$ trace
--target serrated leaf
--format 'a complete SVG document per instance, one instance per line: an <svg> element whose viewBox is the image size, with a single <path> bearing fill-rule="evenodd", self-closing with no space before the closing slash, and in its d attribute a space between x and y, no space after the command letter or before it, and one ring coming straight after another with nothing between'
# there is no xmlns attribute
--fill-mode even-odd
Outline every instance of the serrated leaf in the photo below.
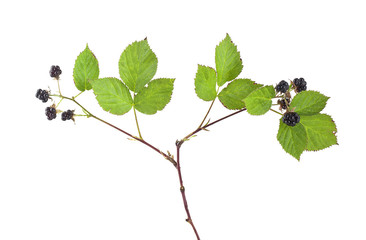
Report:
<svg viewBox="0 0 366 240"><path fill-rule="evenodd" d="M122 81L116 78L101 78L103 79L98 79L91 82L94 93L99 104L104 110L113 114L118 115L122 115L128 112L132 108L133 102L130 92L127 88L122 82Z"/></svg>
<svg viewBox="0 0 366 240"><path fill-rule="evenodd" d="M98 62L95 56L89 48L87 44L86 47L83 52L80 53L75 62L75 63L73 71L73 77L76 88L81 91L90 90L92 87L89 81L93 80L98 79L99 75L99 69Z"/></svg>
<svg viewBox="0 0 366 240"><path fill-rule="evenodd" d="M151 115L157 113L155 112L160 111L170 102L173 89L173 86L175 79L161 78L162 79L157 79L150 82L147 87L145 87L135 96L134 100L135 108L142 113Z"/></svg>
<svg viewBox="0 0 366 240"><path fill-rule="evenodd" d="M329 97L326 96L316 91L304 91L299 93L295 96L290 104L289 109L292 110L294 109L295 113L296 112L300 115L309 115L316 114L323 110L326 104Z"/></svg>
<svg viewBox="0 0 366 240"><path fill-rule="evenodd" d="M309 116L305 115L300 116L300 124L304 126L307 134L307 145L306 150L313 151L321 150L331 146L337 144L336 132L337 132L336 126L334 122L330 116L325 114L317 114Z"/></svg>
<svg viewBox="0 0 366 240"><path fill-rule="evenodd" d="M238 109L242 109L245 105L244 101L243 101L250 93L259 88L263 86L264 85L258 84L257 84L249 79L237 79L229 83L227 87L225 88L219 93L218 97L221 103L227 108L233 110Z"/></svg>
<svg viewBox="0 0 366 240"><path fill-rule="evenodd" d="M275 90L273 86L265 86L255 90L251 93L244 99L245 105L249 114L256 115L261 115L266 113L271 108L272 104L272 100L275 96Z"/></svg>
<svg viewBox="0 0 366 240"><path fill-rule="evenodd" d="M277 140L278 140L285 151L294 157L299 160L302 153L306 148L307 144L307 138L306 131L303 125L299 124L297 124L294 126L289 126L284 123L283 122L281 117L280 122L280 124L277 136Z"/></svg>
<svg viewBox="0 0 366 240"><path fill-rule="evenodd" d="M216 72L213 68L205 66L199 65L198 66L198 67L195 79L195 91L198 97L205 101L211 101L215 99L217 95L216 88Z"/></svg>
<svg viewBox="0 0 366 240"><path fill-rule="evenodd" d="M240 53L238 52L237 47L231 40L230 36L227 34L224 40L220 42L218 46L216 46L215 53L215 57L217 76L217 82L218 86L222 86L225 82L230 81L234 79L239 75L243 68L242 61L240 57Z"/></svg>
<svg viewBox="0 0 366 240"><path fill-rule="evenodd" d="M143 40L134 42L125 49L121 55L119 62L119 70L120 76L123 81L130 90L137 93L152 79L155 74L157 70L157 64L158 62L156 56L150 48L148 44L147 40Z"/></svg>

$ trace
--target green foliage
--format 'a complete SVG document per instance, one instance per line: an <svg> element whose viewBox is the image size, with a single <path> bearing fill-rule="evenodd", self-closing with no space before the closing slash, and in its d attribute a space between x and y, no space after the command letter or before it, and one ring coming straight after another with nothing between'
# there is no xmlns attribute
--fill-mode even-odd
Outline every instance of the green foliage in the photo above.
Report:
<svg viewBox="0 0 366 240"><path fill-rule="evenodd" d="M198 65L195 81L195 90L198 97L205 101L214 101L218 95L223 105L229 109L240 109L244 107L244 103L241 101L253 90L253 83L247 81L251 80L238 79L228 86L218 94L219 88L227 82L234 80L240 73L243 67L239 52L231 40L230 36L227 34L224 40L223 39L215 49L215 56L216 70L210 67Z"/></svg>
<svg viewBox="0 0 366 240"><path fill-rule="evenodd" d="M273 86L264 86L254 91L247 96L244 100L248 113L254 115L262 115L266 113L271 108L272 104L272 100L275 96L275 90Z"/></svg>
<svg viewBox="0 0 366 240"><path fill-rule="evenodd" d="M220 44L216 47L215 52L215 59L217 75L217 82L218 86L222 86L223 84L236 78L241 72L243 67L241 58L236 46L231 40L230 36L227 34L224 40L220 42Z"/></svg>
<svg viewBox="0 0 366 240"><path fill-rule="evenodd" d="M265 86L257 84L249 79L235 79L241 72L243 67L239 52L236 45L232 42L228 33L225 38L215 47L215 57L216 69L200 65L199 64L195 79L195 90L198 97L205 101L213 101L218 97L220 101L227 109L234 110L239 110L245 107L250 115L262 115L269 111L273 105L273 98L282 96L276 96L276 92L273 86ZM280 126L277 137L278 140L286 152L298 159L304 150L319 150L328 147L337 143L335 124L328 115L323 114L319 114L324 108L329 97L315 91L303 91L295 95L288 107L288 111L295 111L300 117L300 123L293 127L286 125L280 119ZM219 91L226 82L230 82L226 87Z"/></svg>
<svg viewBox="0 0 366 240"><path fill-rule="evenodd" d="M92 87L97 100L99 104L104 110L116 115L122 115L126 113L131 109L133 105L133 101L130 93L126 86L119 79L115 78L104 78L92 81L91 80Z"/></svg>
<svg viewBox="0 0 366 240"><path fill-rule="evenodd" d="M318 92L312 91L304 91L295 96L289 108L299 114L300 118L300 122L294 127L288 126L281 121L277 137L278 140L286 152L298 159L304 150L313 151L321 150L333 145L337 144L337 138L335 134L337 131L335 123L329 115L318 113L325 107L326 103L329 98ZM291 129L300 127L304 129L302 138L292 138L289 133Z"/></svg>
<svg viewBox="0 0 366 240"><path fill-rule="evenodd" d="M238 109L236 110L241 109L245 107L244 99L252 92L257 89L263 86L264 85L258 84L257 84L249 79L237 79L229 83L227 87L222 90L219 94L218 97L221 103L227 108L233 110Z"/></svg>
<svg viewBox="0 0 366 240"><path fill-rule="evenodd" d="M325 114L314 114L316 115L309 116L305 115L301 116L300 124L304 126L307 136L307 145L306 150L313 151L321 150L331 146L337 144L337 139L335 135L337 131L336 126L334 122L330 116Z"/></svg>
<svg viewBox="0 0 366 240"><path fill-rule="evenodd" d="M161 111L170 101L173 90L173 84L176 79L161 78L163 79L157 79L150 82L147 87L145 87L135 96L134 100L135 108L142 113L147 114L154 114L158 111Z"/></svg>
<svg viewBox="0 0 366 240"><path fill-rule="evenodd" d="M296 95L293 99L289 107L289 109L294 111L298 113L300 115L310 115L318 113L322 110L323 110L329 97L327 97L324 95L318 92L314 91L303 91Z"/></svg>
<svg viewBox="0 0 366 240"><path fill-rule="evenodd" d="M119 62L119 72L124 83L120 80L116 78L105 78L89 81L87 82L93 89L99 104L103 109L113 114L122 115L126 113L133 107L142 113L147 114L154 114L158 111L162 110L170 101L173 89L173 84L175 79L162 78L151 81L157 70L157 58L150 48L146 40L142 40L131 44L125 49L121 55ZM134 92L131 97L131 91Z"/></svg>
<svg viewBox="0 0 366 240"><path fill-rule="evenodd" d="M123 81L130 90L136 93L142 90L145 85L151 80L155 74L157 70L157 65L158 61L156 56L150 48L146 39L141 41L135 42L131 44L125 49L121 55L119 62L119 70L120 76Z"/></svg>
<svg viewBox="0 0 366 240"><path fill-rule="evenodd" d="M250 115L262 115L271 110L281 115L277 139L285 151L298 160L304 151L318 151L337 144L336 126L332 118L328 115L320 113L325 107L329 97L315 91L302 91L292 98L291 91L299 92L299 86L294 89L293 85L287 92L287 85L283 85L286 89L278 89L277 96L274 86L264 86L246 78L242 79L236 79L241 72L243 67L239 52L228 34L215 48L215 57L216 69L198 64L194 85L197 96L204 101L212 101L209 109L197 129L175 143L177 151L176 159L169 151L165 153L146 141L142 137L137 118L136 110L142 113L151 115L163 110L170 101L173 91L175 78L160 78L152 80L157 70L158 59L148 44L147 40L133 42L122 53L119 60L119 72L121 80L113 77L99 78L99 70L98 61L87 45L83 52L76 58L73 74L75 86L81 92L92 89L100 106L106 111L116 115L122 115L133 109L139 137L132 134L94 115L75 100L79 95L72 97L63 96L58 82L59 95L51 94L46 90L38 89L36 97L43 101L48 100L50 96L61 98L58 104L53 103L52 107L47 107L46 114L50 121L50 113L53 120L61 110L57 109L63 98L72 101L81 108L85 115L74 114L74 110L64 111L61 115L62 120L75 120L74 117L81 116L92 117L127 135L132 140L137 140L160 154L174 165L174 169L178 171L181 192L187 214L187 221L192 225L198 240L199 237L189 213L185 196L180 164L180 149L183 143L193 138L202 130L206 130L213 125L246 110ZM239 111L230 114L211 122L207 120L216 96L227 109ZM58 81L58 76L61 71L55 75L51 69L50 76ZM283 121L283 115L280 111L285 112L287 125ZM279 111L270 108L275 105L280 107ZM301 79L304 90L306 85L305 79ZM275 98L280 101L275 104L271 101ZM65 117L65 113L70 115Z"/></svg>
<svg viewBox="0 0 366 240"><path fill-rule="evenodd" d="M80 91L93 89L99 104L104 110L117 115L123 115L133 108L142 113L151 115L163 110L170 101L173 91L175 78L161 78L152 80L157 70L158 59L146 40L136 41L129 45L122 53L119 60L119 73L122 81L116 78L102 78L98 79L99 75L98 61L87 45L83 52L76 58L73 74L75 85ZM207 66L199 65L195 77L195 91L198 97L205 101L213 101L218 97L220 101L227 109L236 110L246 108L250 115L262 115L269 111L273 105L273 98L285 98L289 95L277 93L273 86L264 86L246 78L236 79L242 70L243 66L237 46L231 40L229 34L215 47L215 59L216 69ZM286 125L281 117L277 138L284 150L299 160L303 151L316 151L337 144L336 125L330 116L320 113L326 105L328 97L316 91L302 91L294 96L286 111L296 112L300 118L300 122L293 126ZM137 119L135 114L137 126L139 131ZM227 87L222 87L227 83Z"/></svg>
<svg viewBox="0 0 366 240"><path fill-rule="evenodd" d="M216 88L216 72L213 68L201 65L198 65L198 68L195 79L195 90L198 97L205 101L211 101L215 99L217 95Z"/></svg>
<svg viewBox="0 0 366 240"><path fill-rule="evenodd" d="M97 79L99 76L99 68L97 59L89 48L87 44L86 47L84 51L80 53L75 62L73 73L74 82L77 89L81 91L90 90L92 87L89 81Z"/></svg>
<svg viewBox="0 0 366 240"><path fill-rule="evenodd" d="M302 153L306 148L307 142L307 137L305 128L301 124L297 124L296 126L291 127L282 122L282 118L280 121L280 125L277 137L278 140L285 151L290 154L294 157L299 160Z"/></svg>

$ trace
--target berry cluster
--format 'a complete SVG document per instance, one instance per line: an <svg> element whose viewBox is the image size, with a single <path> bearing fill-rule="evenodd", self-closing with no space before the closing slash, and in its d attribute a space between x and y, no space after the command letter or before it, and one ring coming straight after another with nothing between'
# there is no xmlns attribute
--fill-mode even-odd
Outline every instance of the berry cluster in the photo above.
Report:
<svg viewBox="0 0 366 240"><path fill-rule="evenodd" d="M286 93L289 88L289 84L284 80L280 81L276 86L275 89L277 92Z"/></svg>
<svg viewBox="0 0 366 240"><path fill-rule="evenodd" d="M46 108L45 111L45 116L46 114L48 120L52 120L56 118L57 117L57 113L62 111L56 109L56 105L54 103L53 105ZM42 102L46 102L50 99L50 94L47 90L38 89L36 93L36 98L40 99ZM58 80L62 72L59 66L55 65L52 65L49 72L50 76ZM74 122L74 110L69 110L62 112L61 117L63 121L69 120L73 120Z"/></svg>
<svg viewBox="0 0 366 240"><path fill-rule="evenodd" d="M61 117L62 121L70 120L72 119L73 121L74 111L70 110L68 110L63 112L62 111Z"/></svg>
<svg viewBox="0 0 366 240"><path fill-rule="evenodd" d="M40 89L38 89L36 93L36 98L40 99L41 101L45 103L46 102L47 102L49 98L49 94L48 91Z"/></svg>
<svg viewBox="0 0 366 240"><path fill-rule="evenodd" d="M54 78L59 79L59 77L62 73L62 72L59 66L52 65L50 70L49 72L50 76Z"/></svg>
<svg viewBox="0 0 366 240"><path fill-rule="evenodd" d="M293 83L295 87L295 91L298 93L302 91L305 91L307 88L307 84L305 80L303 79L305 78L295 78L293 81Z"/></svg>
<svg viewBox="0 0 366 240"><path fill-rule="evenodd" d="M57 112L55 107L53 106L49 107L48 106L45 110L45 114L46 114L48 120L52 120L56 118L57 115L56 114Z"/></svg>
<svg viewBox="0 0 366 240"><path fill-rule="evenodd" d="M286 112L283 117L283 122L289 126L294 126L298 123L300 122L300 116L295 112Z"/></svg>

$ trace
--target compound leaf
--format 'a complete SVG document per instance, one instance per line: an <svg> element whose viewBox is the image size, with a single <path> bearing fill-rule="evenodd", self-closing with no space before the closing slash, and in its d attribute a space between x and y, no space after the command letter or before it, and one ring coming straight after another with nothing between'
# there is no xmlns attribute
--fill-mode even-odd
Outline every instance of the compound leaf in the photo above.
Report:
<svg viewBox="0 0 366 240"><path fill-rule="evenodd" d="M300 160L300 156L305 149L306 149L307 143L307 138L306 131L303 125L301 124L297 124L294 126L289 126L284 123L283 122L281 117L280 122L280 124L277 136L277 140L278 140L285 151L297 159Z"/></svg>
<svg viewBox="0 0 366 240"><path fill-rule="evenodd" d="M310 116L304 115L300 116L300 122L304 127L306 131L307 135L307 145L306 150L313 151L321 150L331 146L337 144L336 132L337 132L336 126L334 122L330 116L325 114L316 114Z"/></svg>
<svg viewBox="0 0 366 240"><path fill-rule="evenodd" d="M215 53L215 57L217 76L217 82L218 86L222 86L225 82L230 81L234 79L239 75L243 68L242 61L240 57L240 53L238 52L237 47L231 40L230 36L227 34L224 40L220 42L218 46L216 46Z"/></svg>
<svg viewBox="0 0 366 240"><path fill-rule="evenodd" d="M154 114L158 111L160 111L170 102L173 89L173 86L175 79L161 78L162 79L157 79L150 82L147 87L145 87L135 96L134 100L135 108L142 113L147 114Z"/></svg>
<svg viewBox="0 0 366 240"><path fill-rule="evenodd" d="M261 115L266 113L271 108L272 104L272 100L275 96L275 90L273 86L265 86L251 92L244 100L245 104L245 105L249 114L256 115Z"/></svg>
<svg viewBox="0 0 366 240"><path fill-rule="evenodd" d="M76 88L81 91L90 90L92 87L89 81L92 80L98 79L99 75L99 69L98 62L95 56L89 48L87 44L86 47L83 52L80 53L75 62L74 68L73 71L73 77Z"/></svg>
<svg viewBox="0 0 366 240"><path fill-rule="evenodd" d="M290 104L289 108L290 110L294 110L296 112L300 115L311 115L316 114L323 110L326 104L329 97L326 96L316 91L305 91L301 92L295 96Z"/></svg>
<svg viewBox="0 0 366 240"><path fill-rule="evenodd" d="M155 74L157 70L157 64L158 62L156 56L150 48L146 39L145 40L139 41L134 42L127 47L121 55L119 62L119 70L120 76L123 81L131 91L137 93L142 90L145 85L152 79Z"/></svg>
<svg viewBox="0 0 366 240"><path fill-rule="evenodd" d="M215 99L217 95L216 90L216 71L212 68L206 66L200 65L198 65L198 68L195 79L195 90L198 97L205 101L211 101Z"/></svg>
<svg viewBox="0 0 366 240"><path fill-rule="evenodd" d="M133 102L130 92L126 86L122 82L122 81L116 78L101 78L103 79L98 79L91 82L94 93L99 104L104 110L116 115L122 115L128 112L132 108Z"/></svg>
<svg viewBox="0 0 366 240"><path fill-rule="evenodd" d="M263 86L264 85L258 84L257 84L249 79L235 79L235 80L228 84L228 86L221 91L218 96L219 99L222 104L227 108L233 110L238 109L242 109L245 105L244 101L243 100L253 91Z"/></svg>

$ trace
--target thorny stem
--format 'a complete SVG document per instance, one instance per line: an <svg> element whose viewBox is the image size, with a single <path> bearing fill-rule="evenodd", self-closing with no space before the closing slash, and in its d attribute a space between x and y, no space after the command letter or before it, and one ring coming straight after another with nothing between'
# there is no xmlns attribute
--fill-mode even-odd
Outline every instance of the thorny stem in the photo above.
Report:
<svg viewBox="0 0 366 240"><path fill-rule="evenodd" d="M140 142L154 150L160 154L166 159L172 163L176 167L178 174L180 187L180 191L182 196L184 206L187 216L186 220L191 226L198 240L200 239L198 232L193 222L188 206L188 202L186 197L185 188L183 184L183 179L181 170L180 155L180 149L183 143L202 130L207 130L207 128L217 123L235 115L246 110L246 108L244 108L221 118L217 120L202 126L210 111L213 105L213 101L211 104L209 109L200 125L197 129L186 136L180 141L176 141L177 160L176 162L169 152L166 154L161 151L157 148L152 145L141 138L141 133L139 138L100 118L96 116L91 113L84 107L80 103L75 100L75 96L71 98L61 95L52 95L50 96L60 97L61 99L65 99L69 100L73 102L81 108L87 115L87 117L91 117L123 133L131 138L136 140Z"/></svg>
<svg viewBox="0 0 366 240"><path fill-rule="evenodd" d="M170 155L166 154L160 150L144 140L133 135L127 132L108 122L96 116L91 113L84 107L78 102L75 99L75 97L71 98L61 95L52 95L50 96L60 97L61 99L65 99L69 100L73 102L77 105L84 110L84 111L88 116L93 118L123 133L131 138L136 140L140 142L149 147L160 154L167 160L170 161L176 168L177 164L176 162Z"/></svg>
<svg viewBox="0 0 366 240"><path fill-rule="evenodd" d="M206 130L209 127L225 119L235 115L246 110L246 108L244 108L242 109L237 111L221 118L206 125L202 127L198 128L194 131L192 132L182 139L184 141L186 141L190 139L190 137L191 137L196 134L202 130Z"/></svg>
<svg viewBox="0 0 366 240"><path fill-rule="evenodd" d="M180 186L180 190L182 197L185 210L187 215L187 219L186 220L192 227L195 234L197 238L197 240L200 240L200 238L194 224L189 211L188 204L185 192L185 188L183 184L183 180L181 171L180 160L180 149L181 145L185 142L182 140L180 141L176 141L177 155L177 169L179 178Z"/></svg>
<svg viewBox="0 0 366 240"><path fill-rule="evenodd" d="M221 118L202 127L202 126L210 111L212 107L213 103L213 101L204 119L200 125L196 130L189 134L181 140L180 141L176 140L177 158L177 164L176 168L177 168L180 186L180 190L182 197L185 210L187 215L187 219L186 220L191 226L197 238L197 240L200 240L200 238L197 230L194 224L188 207L188 203L187 198L185 192L185 188L183 184L182 172L181 171L180 153L180 149L183 143L188 140L191 137L202 130L206 130L206 128L215 124L225 119L235 115L241 112L247 110L244 108L226 116Z"/></svg>

